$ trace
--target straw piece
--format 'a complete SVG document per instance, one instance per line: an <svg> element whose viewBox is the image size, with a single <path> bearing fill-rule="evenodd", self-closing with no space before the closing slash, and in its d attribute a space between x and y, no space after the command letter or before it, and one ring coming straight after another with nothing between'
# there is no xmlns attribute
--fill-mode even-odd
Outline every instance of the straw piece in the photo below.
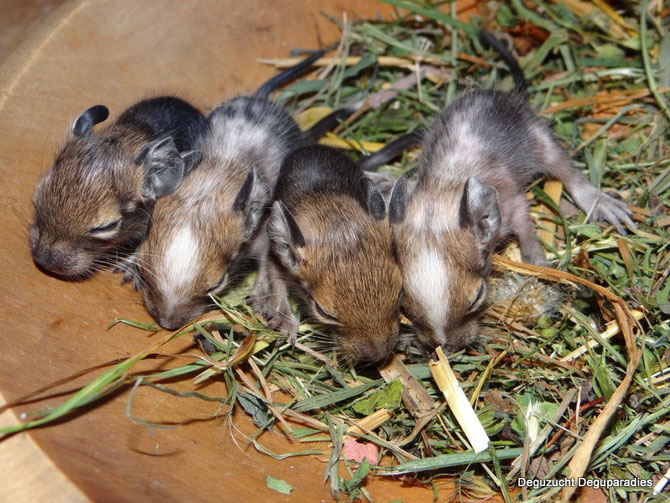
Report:
<svg viewBox="0 0 670 503"><path fill-rule="evenodd" d="M426 56L417 56L404 58L389 56L379 56L377 59L377 65L384 67L395 67L413 70L417 61L436 66L447 66L451 64L442 58ZM360 62L361 57L357 56L349 56L343 60L336 57L324 57L319 59L313 63L313 67L324 67L334 64L343 64L348 67L354 66ZM278 69L289 68L301 62L302 58L278 58L264 59L262 58L257 60L259 63L273 66ZM458 51L457 58L486 67L491 67L490 63L479 57L459 52Z"/></svg>
<svg viewBox="0 0 670 503"><path fill-rule="evenodd" d="M557 226L552 220L540 217L540 219L544 228L540 229L538 232L538 236L541 241L547 243L551 248L555 248L555 234ZM563 183L557 180L548 180L544 183L543 190L549 196L554 203L558 206L562 192ZM553 213L546 205L543 204L539 206L538 211L545 214L550 215Z"/></svg>
<svg viewBox="0 0 670 503"><path fill-rule="evenodd" d="M357 141L345 140L332 133L329 133L318 142L321 144L349 150L364 150L368 152L375 152L384 147L384 143L364 141Z"/></svg>
<svg viewBox="0 0 670 503"><path fill-rule="evenodd" d="M269 398L264 396L255 388L254 384L248 376L238 367L235 369L240 379L245 385L249 392L266 402L266 405L268 409L278 421L279 420L289 433L293 431L291 427L277 410L271 405L270 406ZM262 388L262 382L261 385Z"/></svg>
<svg viewBox="0 0 670 503"><path fill-rule="evenodd" d="M632 36L636 35L637 33L634 29L630 27L622 17L609 5L603 0L592 0L594 4L600 8L604 12L616 23L623 28Z"/></svg>
<svg viewBox="0 0 670 503"><path fill-rule="evenodd" d="M652 91L648 89L641 89L643 90L619 91L619 96L613 93L609 93L605 95L600 94L569 100L547 108L540 111L539 114L544 115L550 115L566 109L592 106L597 104L602 105L606 104L611 105L623 106L652 94ZM670 92L670 88L661 88L656 91L662 93Z"/></svg>
<svg viewBox="0 0 670 503"><path fill-rule="evenodd" d="M357 434L362 435L368 432L376 429L389 419L391 418L391 415L386 408L382 408L367 416L355 422L356 423L347 429L347 434Z"/></svg>
<svg viewBox="0 0 670 503"><path fill-rule="evenodd" d="M563 362L569 362L578 358L590 349L599 345L600 341L597 339L592 339L587 344L583 345L560 359ZM607 340L620 332L620 327L617 321L613 321L609 323L608 322L606 330L600 334L600 338ZM629 314L637 321L643 318L644 314L641 310L634 310Z"/></svg>
<svg viewBox="0 0 670 503"><path fill-rule="evenodd" d="M410 433L405 437L393 442L397 445L401 446L405 445L413 440L417 435L421 433L425 425L432 420L437 413L441 410L442 406L437 404L426 390L423 384L416 379L408 370L398 355L395 355L388 364L378 370L387 383L399 378L403 386L401 397L404 405L416 420L415 425Z"/></svg>
<svg viewBox="0 0 670 503"><path fill-rule="evenodd" d="M382 376L387 383L399 378L403 386L401 397L404 405L413 416L419 418L434 410L437 406L437 404L426 390L424 386L412 375L397 355L395 355L388 364L379 370Z"/></svg>
<svg viewBox="0 0 670 503"><path fill-rule="evenodd" d="M589 16L593 17L594 13L598 13L598 9L590 3L579 0L562 0L561 3L577 16L581 18ZM608 34L619 39L630 39L631 34L625 30L618 24L618 20L610 16L616 22L612 23L607 23ZM602 3L604 2L592 2L595 4ZM613 12L610 8L608 13Z"/></svg>
<svg viewBox="0 0 670 503"><path fill-rule="evenodd" d="M272 392L269 388L268 384L262 372L252 358L248 360L251 369L258 380L260 384L268 404L268 408L277 419L286 427L289 432L293 432L293 429L286 421L283 417L282 414L271 405L270 405L273 401Z"/></svg>
<svg viewBox="0 0 670 503"><path fill-rule="evenodd" d="M294 118L300 129L304 131L315 125L320 120L332 113L333 109L328 106L314 106L300 112Z"/></svg>
<svg viewBox="0 0 670 503"><path fill-rule="evenodd" d="M653 490L653 495L655 496L660 494L670 480L670 467L669 467L665 474L657 483L654 487Z"/></svg>
<svg viewBox="0 0 670 503"><path fill-rule="evenodd" d="M476 454L487 450L490 441L474 410L470 404L464 392L460 387L456 378L440 346L435 349L439 361L431 360L429 366L434 379L436 383L442 392L448 404Z"/></svg>

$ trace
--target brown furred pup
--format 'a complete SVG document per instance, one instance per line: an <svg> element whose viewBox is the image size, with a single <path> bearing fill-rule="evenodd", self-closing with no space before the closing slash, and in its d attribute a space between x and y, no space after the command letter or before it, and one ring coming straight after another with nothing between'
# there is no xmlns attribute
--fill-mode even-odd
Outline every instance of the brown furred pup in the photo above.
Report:
<svg viewBox="0 0 670 503"><path fill-rule="evenodd" d="M181 99L173 97L158 97L139 102L123 112L115 122L93 134L92 127L108 118L108 109L100 104L85 111L75 122L65 144L53 165L37 184L34 195L35 221L30 227L30 245L35 262L44 269L66 279L82 279L104 265L117 265L121 270L128 266L127 257L144 239L156 199L171 193L178 187L182 180L199 162L201 141L206 132L207 122L200 112ZM274 76L259 87L254 96L264 99L272 92L301 74L325 53L319 49L299 63ZM341 110L315 125L309 132L317 137L353 111Z"/></svg>
<svg viewBox="0 0 670 503"><path fill-rule="evenodd" d="M574 167L544 121L540 120L528 105L527 86L521 69L510 53L490 34L482 32L482 38L501 54L511 68L516 86L513 91L477 90L465 94L446 107L425 133L420 168L416 181L409 182L402 176L394 186L389 204L389 216L404 277L403 310L416 327L419 340L429 349L442 346L451 351L458 350L473 340L478 333L478 316L487 294L485 280L489 272L491 251L504 239L511 235L518 237L523 261L543 265L546 261L544 251L536 236L527 208L525 188L537 172L561 180L579 206L597 220L607 220L623 231L622 221L632 225L626 205L599 191Z"/></svg>
<svg viewBox="0 0 670 503"><path fill-rule="evenodd" d="M35 218L29 229L31 251L35 262L44 269L65 279L82 279L104 265L113 265L118 255L130 251L144 238L155 199L173 191L199 160L198 144L206 128L206 121L200 112L183 100L172 97L158 97L139 102L122 113L115 122L94 133L92 127L108 118L108 109L101 105L90 107L75 121L70 134L51 168L37 183L33 198Z"/></svg>
<svg viewBox="0 0 670 503"><path fill-rule="evenodd" d="M301 296L306 310L312 318L330 330L345 359L354 362L384 360L392 354L399 341L399 298L402 287L402 276L395 258L384 202L377 188L347 156L332 148L321 146L299 148L289 155L282 166L273 197L274 201L267 226L271 252L267 276L262 279L266 287L265 302L258 306L271 325L295 340L298 323L289 303L289 289L294 288Z"/></svg>

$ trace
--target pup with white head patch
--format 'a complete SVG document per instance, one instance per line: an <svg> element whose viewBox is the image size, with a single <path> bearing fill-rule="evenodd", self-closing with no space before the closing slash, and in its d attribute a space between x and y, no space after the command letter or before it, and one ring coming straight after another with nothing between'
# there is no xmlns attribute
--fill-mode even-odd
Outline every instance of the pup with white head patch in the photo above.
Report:
<svg viewBox="0 0 670 503"><path fill-rule="evenodd" d="M337 123L337 119L347 113L337 112L319 122L303 134L293 119L279 106L265 98L271 91L309 67L323 52L318 50L314 55L270 80L253 95L233 98L214 110L208 118L208 131L203 141L202 159L199 168L186 178L177 190L156 203L150 228L146 239L133 257L135 286L141 290L148 312L166 329L176 329L193 320L213 306L210 294L220 294L229 284L232 276L246 259L260 259L259 279L264 277L267 238L261 227L282 160L293 149L314 140ZM256 290L252 297L253 303L260 302L264 294Z"/></svg>
<svg viewBox="0 0 670 503"><path fill-rule="evenodd" d="M347 156L330 147L312 146L296 150L287 157L282 167L275 191L273 204L267 227L272 255L266 278L268 304L261 310L271 324L295 340L298 325L289 303L289 285L295 285L304 302L307 312L317 321L330 329L345 358L351 361L380 361L390 356L399 341L399 298L402 286L402 276L394 255L384 201L376 187Z"/></svg>
<svg viewBox="0 0 670 503"><path fill-rule="evenodd" d="M206 129L206 121L200 112L184 101L173 97L159 97L137 103L121 114L115 122L95 133L93 127L107 118L109 113L106 107L99 105L89 108L75 121L70 134L52 167L38 182L33 197L35 220L29 228L31 252L36 263L46 270L66 279L79 279L87 276L100 267L116 260L115 254L131 251L144 238L155 199L173 191L199 160L199 142Z"/></svg>
<svg viewBox="0 0 670 503"><path fill-rule="evenodd" d="M148 235L133 258L135 263L136 285L141 291L148 311L165 328L175 330L205 312L212 304L209 293L218 294L228 285L231 273L243 259L257 256L266 245L266 239L256 239L283 158L294 147L301 144L302 136L298 126L281 107L261 98L238 96L213 111L209 118L209 131L203 143L203 154L199 169L194 171L173 194L160 199L156 204Z"/></svg>
<svg viewBox="0 0 670 503"><path fill-rule="evenodd" d="M403 310L416 326L419 339L430 349L439 345L451 350L457 350L472 341L478 330L478 313L486 298L486 278L489 272L491 252L501 240L511 235L518 236L523 260L535 264L546 264L544 252L536 236L528 212L524 189L537 172L560 179L581 208L599 220L608 220L622 231L622 221L632 225L627 207L622 203L600 192L575 168L546 125L529 107L525 80L518 64L510 53L490 34L483 32L481 37L501 54L512 70L516 88L510 92L479 90L465 94L449 105L435 120L425 133L420 169L417 179L408 190L406 178L400 178L393 189L389 205L389 215L404 279Z"/></svg>

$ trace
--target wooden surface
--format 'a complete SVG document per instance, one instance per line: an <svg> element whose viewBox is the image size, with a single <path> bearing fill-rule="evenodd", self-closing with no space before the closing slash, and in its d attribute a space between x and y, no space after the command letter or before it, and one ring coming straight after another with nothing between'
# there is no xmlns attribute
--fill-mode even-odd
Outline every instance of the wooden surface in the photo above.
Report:
<svg viewBox="0 0 670 503"><path fill-rule="evenodd" d="M0 0L0 64L11 54L16 47L33 35L34 30L39 28L42 21L65 2L65 0Z"/></svg>
<svg viewBox="0 0 670 503"><path fill-rule="evenodd" d="M339 18L343 10L369 17L385 6L366 0L246 0L112 0L108 1L71 1L56 9L0 67L0 199L4 208L0 224L1 303L0 308L0 402L7 402L88 367L136 353L151 343L151 336L123 325L104 330L111 320L120 316L149 322L137 294L117 283L120 277L107 273L81 283L64 282L39 272L32 262L27 242L27 223L32 217L31 196L37 178L48 169L62 139L79 113L93 104L107 104L113 116L140 99L161 93L178 94L205 111L233 94L253 89L274 71L255 62L256 57L284 57L292 47L313 47L336 40L339 32L319 14L322 9ZM331 501L329 490L323 482L324 463L313 456L278 461L243 447L244 439L226 426L217 404L173 397L143 388L138 392L133 413L147 421L173 423L177 429L151 429L133 424L125 415L128 392L123 390L92 410L54 426L15 436L0 444L0 501L243 501ZM377 500L429 501L432 492L389 480L375 482L368 487ZM60 396L0 413L0 424L11 424L18 415L64 401ZM286 480L296 488L289 497L266 489L265 474ZM268 448L277 453L300 450L270 432L259 439ZM181 352L191 341L181 340L165 349L168 354ZM98 370L59 389L72 389L102 372ZM213 383L201 391L213 395L224 392L220 383ZM245 418L235 418L244 433L254 429ZM193 388L188 380L170 384L179 389ZM144 368L165 365L163 359L144 363Z"/></svg>

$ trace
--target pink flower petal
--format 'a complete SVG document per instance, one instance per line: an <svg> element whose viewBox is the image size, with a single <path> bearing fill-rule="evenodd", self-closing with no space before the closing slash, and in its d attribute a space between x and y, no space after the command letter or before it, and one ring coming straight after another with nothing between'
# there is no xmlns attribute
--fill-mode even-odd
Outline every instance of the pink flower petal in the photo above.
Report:
<svg viewBox="0 0 670 503"><path fill-rule="evenodd" d="M359 441L354 438L348 438L344 444L345 459L361 463L365 458L371 464L377 464L379 459L379 449L376 444L369 442L363 442Z"/></svg>

